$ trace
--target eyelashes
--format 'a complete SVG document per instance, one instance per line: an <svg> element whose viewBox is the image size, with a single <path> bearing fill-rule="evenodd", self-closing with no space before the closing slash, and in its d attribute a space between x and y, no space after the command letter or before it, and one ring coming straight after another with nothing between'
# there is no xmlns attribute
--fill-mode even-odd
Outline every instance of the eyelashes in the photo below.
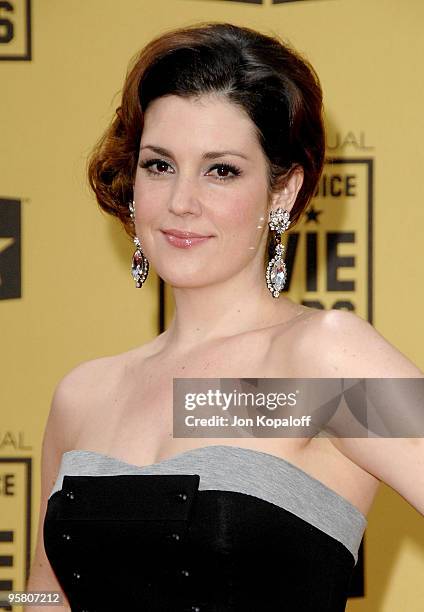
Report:
<svg viewBox="0 0 424 612"><path fill-rule="evenodd" d="M226 163L216 163L207 171L209 172L216 169L222 170L225 172L231 172L234 176L214 176L219 181L225 181L234 179L241 175L242 173L241 169L236 166L232 164ZM155 171L151 169L154 165L165 167L170 167L170 164L164 160L155 158L157 159L150 159L142 161L139 164L140 167L147 170L148 173L155 177L167 174L167 172L161 172Z"/></svg>

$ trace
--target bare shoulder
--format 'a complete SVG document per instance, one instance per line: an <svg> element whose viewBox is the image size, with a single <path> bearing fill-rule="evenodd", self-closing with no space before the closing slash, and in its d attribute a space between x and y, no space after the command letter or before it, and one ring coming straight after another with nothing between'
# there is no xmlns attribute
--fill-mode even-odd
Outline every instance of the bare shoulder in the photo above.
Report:
<svg viewBox="0 0 424 612"><path fill-rule="evenodd" d="M109 385L115 380L124 361L126 353L116 355L104 356L81 362L68 371L58 383L55 389L55 393L60 393L66 397L69 393L78 395L90 393L97 393Z"/></svg>
<svg viewBox="0 0 424 612"><path fill-rule="evenodd" d="M326 378L336 377L347 378L423 378L424 374L420 369L376 330L371 324L352 312L336 310L318 312L308 320L308 324L301 336L302 353L309 366L302 375L306 376ZM343 437L331 437L331 441L338 450L362 469L390 486L401 495L420 512L424 514L424 438L386 437ZM393 405L393 413L396 414L397 405Z"/></svg>
<svg viewBox="0 0 424 612"><path fill-rule="evenodd" d="M48 423L53 430L62 437L62 444L63 450L72 449L81 427L88 412L93 409L109 395L119 381L124 362L123 354L96 358L79 363L66 373L57 383L53 391Z"/></svg>
<svg viewBox="0 0 424 612"><path fill-rule="evenodd" d="M316 311L315 316L309 318L309 324L302 340L308 344L305 348L313 358L314 365L317 369L315 376L320 377L374 377L400 378L405 377L422 377L424 373L396 347L392 344L367 321L350 311L332 309L328 310Z"/></svg>

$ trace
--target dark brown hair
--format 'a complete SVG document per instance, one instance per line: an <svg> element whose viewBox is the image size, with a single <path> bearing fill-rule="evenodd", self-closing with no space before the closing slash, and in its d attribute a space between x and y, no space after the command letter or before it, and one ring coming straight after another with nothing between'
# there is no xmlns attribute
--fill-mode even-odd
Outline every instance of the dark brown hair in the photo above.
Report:
<svg viewBox="0 0 424 612"><path fill-rule="evenodd" d="M268 163L268 197L281 188L297 165L304 169L304 180L291 213L291 228L298 220L314 193L323 169L325 150L325 134L322 115L322 92L318 76L309 62L287 44L276 37L267 36L252 29L222 22L208 22L166 32L149 42L131 61L122 92L122 100L110 125L93 150L88 163L88 179L100 206L105 211L119 218L128 234L134 238L134 227L129 215L128 203L133 199L133 191L145 110L151 101L170 94L185 97L197 97L203 94L219 93L245 111L256 127L257 136Z"/></svg>

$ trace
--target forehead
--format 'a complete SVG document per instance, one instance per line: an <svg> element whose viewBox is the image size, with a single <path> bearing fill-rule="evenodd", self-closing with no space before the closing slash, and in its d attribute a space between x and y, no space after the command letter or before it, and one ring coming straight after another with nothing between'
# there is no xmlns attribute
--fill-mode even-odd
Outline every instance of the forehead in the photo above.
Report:
<svg viewBox="0 0 424 612"><path fill-rule="evenodd" d="M186 98L174 95L169 95L157 99L150 103L145 113L141 144L150 143L152 139L158 140L157 144L174 143L185 146L199 142L203 146L236 147L253 150L260 147L254 124L243 109L222 96L214 95L206 95L196 98L192 97Z"/></svg>

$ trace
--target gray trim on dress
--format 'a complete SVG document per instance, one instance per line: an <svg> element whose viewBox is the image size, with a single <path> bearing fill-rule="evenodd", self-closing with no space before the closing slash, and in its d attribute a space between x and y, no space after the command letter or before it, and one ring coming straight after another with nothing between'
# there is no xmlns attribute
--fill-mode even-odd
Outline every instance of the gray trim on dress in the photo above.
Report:
<svg viewBox="0 0 424 612"><path fill-rule="evenodd" d="M81 475L158 474L198 474L200 478L199 490L215 490L234 491L251 495L274 504L296 515L342 543L353 554L356 565L358 558L358 551L364 531L367 525L367 519L352 503L320 481L286 460L268 453L251 449L227 445L211 445L188 450L156 463L141 467L131 464L108 455L86 450L71 450L63 454L58 476L50 495L61 489L64 475L76 476Z"/></svg>

